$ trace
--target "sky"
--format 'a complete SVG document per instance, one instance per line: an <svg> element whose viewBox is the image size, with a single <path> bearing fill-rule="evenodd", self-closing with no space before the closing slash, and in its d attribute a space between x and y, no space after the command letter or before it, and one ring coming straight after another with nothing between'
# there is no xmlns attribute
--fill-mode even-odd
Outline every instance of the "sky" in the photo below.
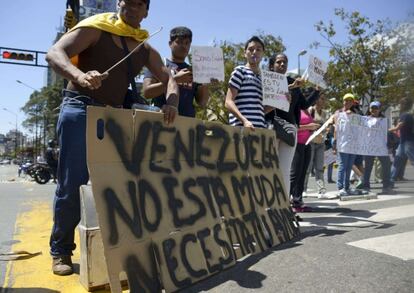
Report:
<svg viewBox="0 0 414 293"><path fill-rule="evenodd" d="M193 45L211 45L215 41L225 40L237 43L245 41L260 30L282 38L289 60L289 70L297 68L297 55L303 48L309 52L300 58L301 68L305 68L310 54L329 62L328 48L322 47L316 50L308 48L310 44L317 41L327 45L313 26L320 20L327 21L332 20L339 25L336 40L345 43L347 37L343 27L334 15L334 8L343 8L347 11L357 11L373 20L389 18L393 23L407 21L409 11L414 12L414 0L408 0L322 0L303 0L289 1L257 0L253 1L235 0L152 0L148 17L140 24L151 33L163 26L163 31L150 40L150 44L158 50L163 57L169 57L168 37L170 29L176 26L187 26L193 30ZM45 51L50 48L62 23L66 7L66 0L16 0L12 1L0 0L1 5L0 14L0 47ZM15 127L17 117L18 129L28 132L20 126L25 118L24 113L20 110L28 100L33 90L42 88L46 82L46 72L45 68L0 63L0 134L4 134ZM18 83L17 79L24 83Z"/></svg>

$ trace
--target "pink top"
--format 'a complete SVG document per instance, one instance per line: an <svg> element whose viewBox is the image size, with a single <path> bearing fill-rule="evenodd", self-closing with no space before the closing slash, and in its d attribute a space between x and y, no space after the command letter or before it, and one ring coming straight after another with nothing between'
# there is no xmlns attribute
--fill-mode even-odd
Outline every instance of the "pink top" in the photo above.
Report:
<svg viewBox="0 0 414 293"><path fill-rule="evenodd" d="M297 140L298 144L305 144L308 139L311 135L313 131L309 130L303 130L299 129L298 132L297 136ZM300 123L300 125L304 125L309 124L313 122L313 118L311 116L307 111L301 110Z"/></svg>

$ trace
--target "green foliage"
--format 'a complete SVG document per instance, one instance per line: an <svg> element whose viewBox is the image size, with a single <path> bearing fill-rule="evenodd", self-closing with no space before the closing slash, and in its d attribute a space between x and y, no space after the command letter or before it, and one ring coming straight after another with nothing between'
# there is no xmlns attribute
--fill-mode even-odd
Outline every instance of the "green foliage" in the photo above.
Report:
<svg viewBox="0 0 414 293"><path fill-rule="evenodd" d="M210 84L209 89L210 98L206 108L205 109L198 107L196 108L197 112L196 117L200 119L212 121L219 121L224 124L228 124L228 113L224 106L225 98L228 88L228 84L231 74L235 67L246 63L244 55L244 42L237 43L233 43L226 41L221 41L214 46L220 46L223 52L225 75L225 81ZM267 68L268 59L276 53L284 52L285 48L280 37L276 37L265 33L260 30L256 35L265 43L265 49L262 67L263 66Z"/></svg>
<svg viewBox="0 0 414 293"><path fill-rule="evenodd" d="M21 110L26 114L27 118L23 121L22 125L26 128L32 131L36 131L35 128L42 129L42 133L46 135L49 138L54 138L58 115L58 108L61 102L61 91L63 87L63 81L61 80L50 86L44 87L39 91L33 92L26 103ZM42 136L41 132L39 131L39 136Z"/></svg>
<svg viewBox="0 0 414 293"><path fill-rule="evenodd" d="M347 12L343 9L335 9L335 14L345 26L348 36L347 43L336 43L334 39L337 34L336 29L332 21L325 23L321 21L315 25L316 29L325 40L329 43L332 60L329 64L326 79L329 86L327 93L330 98L335 97L339 102L344 93L351 92L361 99L361 103L367 104L374 99L378 99L386 106L396 103L401 98L406 95L413 95L413 86L406 83L402 87L402 80L413 80L412 69L413 65L407 56L407 51L411 42L408 38L409 34L397 34L401 26L393 26L389 20L372 21L358 12ZM318 48L321 43L315 42L312 47ZM369 98L365 98L366 94Z"/></svg>

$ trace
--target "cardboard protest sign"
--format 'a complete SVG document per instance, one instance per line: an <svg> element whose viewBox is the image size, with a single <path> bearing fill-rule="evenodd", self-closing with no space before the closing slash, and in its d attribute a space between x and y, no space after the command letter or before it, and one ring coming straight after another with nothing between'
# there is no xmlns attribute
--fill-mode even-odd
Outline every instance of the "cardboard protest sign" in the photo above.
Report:
<svg viewBox="0 0 414 293"><path fill-rule="evenodd" d="M286 76L284 74L280 74L276 72L270 71L262 70L261 77L262 81L263 105L268 105L282 110L288 112L290 104L286 96L287 93L289 93L288 88L288 84Z"/></svg>
<svg viewBox="0 0 414 293"><path fill-rule="evenodd" d="M328 65L326 62L312 55L309 56L309 61L308 68L307 68L303 77L310 82L322 88L326 88L327 86L326 81L325 83L324 77L327 71Z"/></svg>
<svg viewBox="0 0 414 293"><path fill-rule="evenodd" d="M87 139L88 165L101 232L108 273L112 292L121 292L119 276L122 271L126 274L131 292L151 291L159 293L163 287L167 292L179 290L234 265L238 258L263 251L277 244L292 239L298 232L285 190L280 172L274 132L264 129L254 131L178 116L173 125L164 125L162 113L88 106Z"/></svg>
<svg viewBox="0 0 414 293"><path fill-rule="evenodd" d="M194 82L201 83L210 83L211 79L215 79L219 81L224 81L224 64L223 53L221 49L217 47L201 46L192 46L192 57L191 59L192 63L193 77Z"/></svg>
<svg viewBox="0 0 414 293"><path fill-rule="evenodd" d="M338 152L361 155L378 156L388 156L387 139L387 118L376 118L367 116L363 116L355 114L348 114L344 112L340 112L337 116L336 126L337 136L337 148Z"/></svg>

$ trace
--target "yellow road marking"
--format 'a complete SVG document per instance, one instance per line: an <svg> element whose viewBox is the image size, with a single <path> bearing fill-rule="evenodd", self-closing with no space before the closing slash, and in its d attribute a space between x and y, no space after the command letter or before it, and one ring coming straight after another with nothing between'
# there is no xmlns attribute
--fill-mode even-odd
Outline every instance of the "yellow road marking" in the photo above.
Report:
<svg viewBox="0 0 414 293"><path fill-rule="evenodd" d="M29 211L24 213L19 214L16 221L14 239L20 242L13 245L12 251L25 250L32 252L42 251L42 255L37 256L27 260L9 261L7 268L6 277L4 282L5 288L23 288L27 289L32 288L47 289L58 292L87 292L79 282L79 275L75 274L63 277L54 275L51 270L51 258L49 252L49 238L52 225L52 213L50 204L43 202L27 202L30 207ZM80 255L79 254L79 249L74 250L73 262L79 264ZM76 243L79 243L79 238L76 232Z"/></svg>

